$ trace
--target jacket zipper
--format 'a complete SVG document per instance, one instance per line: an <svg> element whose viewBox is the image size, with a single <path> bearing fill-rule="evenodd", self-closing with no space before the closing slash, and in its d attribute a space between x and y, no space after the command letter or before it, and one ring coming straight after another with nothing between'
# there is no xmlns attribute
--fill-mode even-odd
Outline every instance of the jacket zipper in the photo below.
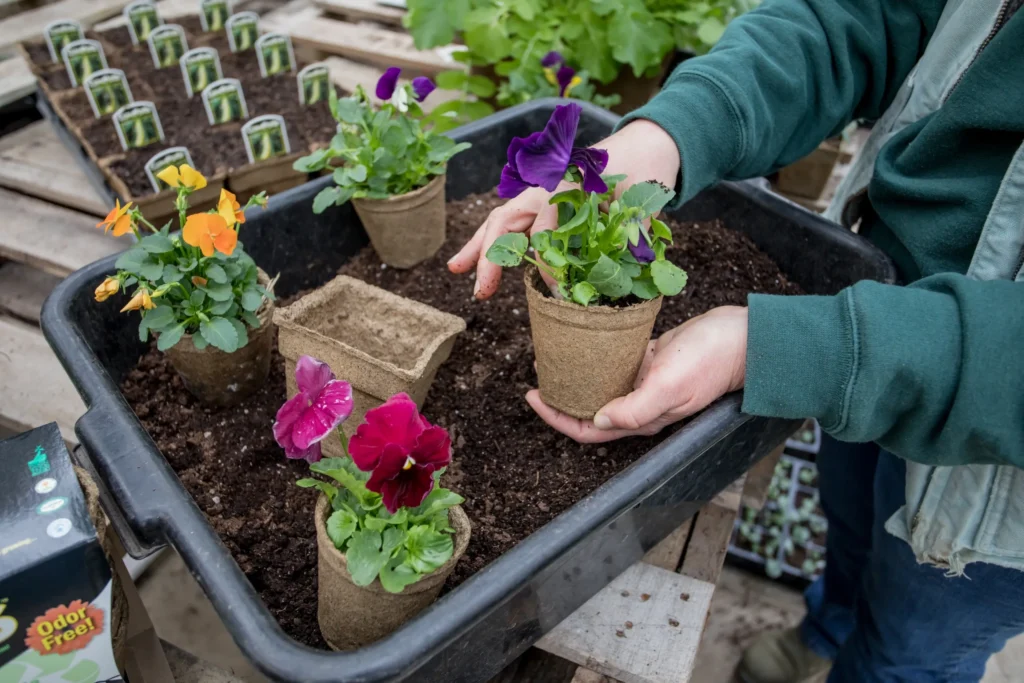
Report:
<svg viewBox="0 0 1024 683"><path fill-rule="evenodd" d="M972 67L980 55L1001 28L1005 20L1010 0L1003 0L996 18L995 24L972 58L967 67L963 70L954 84L943 99L944 105L954 90L959 86L968 70Z"/></svg>

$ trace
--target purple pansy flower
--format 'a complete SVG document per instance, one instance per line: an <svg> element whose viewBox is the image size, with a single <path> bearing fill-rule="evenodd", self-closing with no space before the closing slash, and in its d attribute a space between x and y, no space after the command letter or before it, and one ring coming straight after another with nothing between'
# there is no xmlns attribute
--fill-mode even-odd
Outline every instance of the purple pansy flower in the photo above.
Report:
<svg viewBox="0 0 1024 683"><path fill-rule="evenodd" d="M650 263L655 260L656 256L650 244L641 235L636 244L628 244L629 250L639 264L644 264Z"/></svg>
<svg viewBox="0 0 1024 683"><path fill-rule="evenodd" d="M377 83L375 93L378 99L385 101L390 100L395 90L401 69L398 67L389 67L379 79Z"/></svg>
<svg viewBox="0 0 1024 683"><path fill-rule="evenodd" d="M600 175L608 164L608 154L605 150L573 147L582 109L578 104L573 103L556 107L544 129L525 138L514 138L507 149L507 164L503 169L498 189L499 196L508 199L515 197L530 187L541 187L554 192L570 165L576 166L583 175L582 187L585 192L605 193L608 189Z"/></svg>
<svg viewBox="0 0 1024 683"><path fill-rule="evenodd" d="M322 456L320 442L349 417L353 408L352 388L348 382L337 380L327 364L309 356L300 356L296 366L296 377L299 393L284 404L277 413L273 429L275 440L285 451L287 457L293 459L304 459L311 463L319 461Z"/></svg>
<svg viewBox="0 0 1024 683"><path fill-rule="evenodd" d="M558 71L555 77L556 84L559 88L559 93L560 97L567 97L571 89L582 81L576 75L576 71L572 68L568 66L562 66Z"/></svg>
<svg viewBox="0 0 1024 683"><path fill-rule="evenodd" d="M564 64L564 59L560 53L556 51L550 51L541 59L541 65L545 68L552 68Z"/></svg>
<svg viewBox="0 0 1024 683"><path fill-rule="evenodd" d="M429 94L435 90L436 86L428 77L416 77L412 82L413 89L417 101L422 102Z"/></svg>

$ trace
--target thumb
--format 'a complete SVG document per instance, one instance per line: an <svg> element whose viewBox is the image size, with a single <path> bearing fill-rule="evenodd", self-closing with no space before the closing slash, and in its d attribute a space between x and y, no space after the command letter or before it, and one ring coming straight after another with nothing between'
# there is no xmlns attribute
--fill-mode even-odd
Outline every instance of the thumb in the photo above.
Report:
<svg viewBox="0 0 1024 683"><path fill-rule="evenodd" d="M594 424L598 429L605 430L618 429L637 430L651 423L673 407L670 393L662 387L657 387L656 383L648 381L626 396L614 399L598 411L594 418Z"/></svg>

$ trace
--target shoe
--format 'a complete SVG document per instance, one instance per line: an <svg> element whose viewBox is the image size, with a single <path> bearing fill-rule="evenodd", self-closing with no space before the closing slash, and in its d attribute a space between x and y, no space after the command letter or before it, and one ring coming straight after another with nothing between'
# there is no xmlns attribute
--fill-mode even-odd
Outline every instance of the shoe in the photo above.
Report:
<svg viewBox="0 0 1024 683"><path fill-rule="evenodd" d="M823 681L831 666L831 660L819 656L804 644L800 636L798 626L784 631L773 631L762 634L750 647L746 649L737 668L737 676L742 683L806 683Z"/></svg>

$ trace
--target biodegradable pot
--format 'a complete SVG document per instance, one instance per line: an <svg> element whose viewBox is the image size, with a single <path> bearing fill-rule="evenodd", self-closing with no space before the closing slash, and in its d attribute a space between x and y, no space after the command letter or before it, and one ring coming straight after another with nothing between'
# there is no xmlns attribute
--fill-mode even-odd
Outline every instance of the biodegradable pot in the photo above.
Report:
<svg viewBox="0 0 1024 683"><path fill-rule="evenodd" d="M608 402L632 391L635 379L644 358L655 320L662 304L662 297L626 307L596 306L586 307L550 296L536 268L531 266L526 270L525 279L540 394L546 404L576 418L589 419Z"/></svg>
<svg viewBox="0 0 1024 683"><path fill-rule="evenodd" d="M294 375L298 357L308 355L327 363L338 378L351 382L355 409L342 427L350 436L362 421L366 411L381 404L394 394L405 392L421 407L438 368L450 355L456 336L467 327L463 319L347 276L339 276L322 287L275 313L274 320L279 329L279 350L284 358L288 398L293 397L298 391ZM338 440L331 438L322 442L324 452L333 457L343 456Z"/></svg>
<svg viewBox="0 0 1024 683"><path fill-rule="evenodd" d="M232 353L226 353L210 345L202 350L196 349L191 335L184 335L179 342L165 352L174 367L190 392L205 404L219 407L236 405L264 385L269 372L273 336L273 321L274 303L266 300L257 312L261 327L248 330L248 344ZM258 282L265 287L269 285L269 277L260 269Z"/></svg>
<svg viewBox="0 0 1024 683"><path fill-rule="evenodd" d="M345 555L336 548L326 533L326 523L330 510L328 499L321 494L316 507L314 522L316 526L318 549L318 620L322 636L333 650L353 650L376 641L392 632L434 602L446 580L467 548L470 537L471 525L466 513L458 506L449 509L449 523L455 531L453 555L442 567L396 594L387 592L378 579L366 587L355 586L348 571Z"/></svg>
<svg viewBox="0 0 1024 683"><path fill-rule="evenodd" d="M436 177L424 187L405 194L381 200L369 199L353 199L352 203L366 231L375 250L383 262L390 266L398 268L410 268L435 255L444 242L446 233L445 189L446 175Z"/></svg>

